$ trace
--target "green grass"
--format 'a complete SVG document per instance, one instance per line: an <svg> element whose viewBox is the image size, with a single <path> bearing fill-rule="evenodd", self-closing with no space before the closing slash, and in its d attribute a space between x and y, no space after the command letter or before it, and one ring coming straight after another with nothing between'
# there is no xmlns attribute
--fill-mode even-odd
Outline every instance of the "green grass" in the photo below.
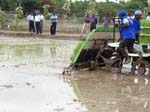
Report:
<svg viewBox="0 0 150 112"><path fill-rule="evenodd" d="M148 20L143 19L142 21L141 19L141 25L144 27L150 27L150 21Z"/></svg>
<svg viewBox="0 0 150 112"><path fill-rule="evenodd" d="M150 27L142 27L142 32L140 33L146 34L150 34Z"/></svg>
<svg viewBox="0 0 150 112"><path fill-rule="evenodd" d="M142 30L142 31L139 38L140 43L145 44L150 44L150 21L145 19L144 19L140 21L142 22L141 23L142 27L141 26Z"/></svg>
<svg viewBox="0 0 150 112"><path fill-rule="evenodd" d="M140 34L140 38L139 39L140 43L150 44L150 34Z"/></svg>

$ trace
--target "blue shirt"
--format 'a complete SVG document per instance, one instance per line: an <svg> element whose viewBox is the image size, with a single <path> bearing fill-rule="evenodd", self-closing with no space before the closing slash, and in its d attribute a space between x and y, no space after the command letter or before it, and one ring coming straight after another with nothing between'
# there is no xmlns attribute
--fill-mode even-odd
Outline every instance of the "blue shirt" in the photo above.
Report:
<svg viewBox="0 0 150 112"><path fill-rule="evenodd" d="M132 20L127 18L127 16L124 16L121 20L121 25L124 25L126 23L124 22L129 22L129 26L125 27L121 27L120 30L121 38L122 40L129 39L135 39L135 34L134 25Z"/></svg>
<svg viewBox="0 0 150 112"><path fill-rule="evenodd" d="M138 21L135 17L133 20L134 25L135 33L138 32L142 31L141 30L141 23L139 19Z"/></svg>

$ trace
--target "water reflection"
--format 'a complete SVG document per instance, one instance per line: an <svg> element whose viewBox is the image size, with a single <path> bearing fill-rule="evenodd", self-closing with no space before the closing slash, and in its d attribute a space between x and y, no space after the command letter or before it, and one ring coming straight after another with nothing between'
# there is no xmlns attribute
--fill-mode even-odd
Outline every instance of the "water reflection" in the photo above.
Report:
<svg viewBox="0 0 150 112"><path fill-rule="evenodd" d="M1 63L18 64L18 65L21 64L29 66L39 66L58 67L62 67L66 66L71 63L70 59L72 52L77 43L76 41L59 40L39 39L31 39L9 38L1 38L0 45L0 61Z"/></svg>
<svg viewBox="0 0 150 112"><path fill-rule="evenodd" d="M9 38L5 37L0 39L0 112L88 112L85 106L81 105L73 91L73 88L61 78L62 69L70 64L71 60L70 59L73 50L77 43L76 41L62 40L37 39L35 38L31 39L27 38ZM68 81L71 79L68 77L70 79L65 79Z"/></svg>
<svg viewBox="0 0 150 112"><path fill-rule="evenodd" d="M149 79L149 77L145 78L146 77L138 77L138 81L135 80L137 80L135 76L131 75L125 75L117 73L109 73L104 71L106 70L101 70L97 71L93 71L91 72L85 71L75 71L73 75L75 80L76 86L77 88L78 86L78 90L77 95L78 93L81 98L81 102L82 100L87 106L90 111L91 112L149 112L150 110L149 101L150 103L150 84L148 83Z"/></svg>
<svg viewBox="0 0 150 112"><path fill-rule="evenodd" d="M64 77L65 81L67 82L71 81L75 91L79 99L84 103L85 103L89 110L89 112L150 112L150 90L149 77L136 77L132 75L124 75L117 73L115 69L110 73L106 72L106 71L102 69L97 71L74 71L72 76ZM60 67L62 68L68 66L70 63L70 57L75 46L76 46L77 42L73 41L54 40L42 39L35 39L5 38L1 38L0 45L0 61L1 67L8 66L18 66L22 65L27 66L39 66L39 70L42 67ZM42 85L45 80L45 76L43 76L45 69L44 72L39 72L44 78L41 83L37 82L38 86ZM55 80L49 80L50 77L47 77L46 85L52 85L49 83ZM14 88L9 84L3 86L3 88ZM63 108L61 106L55 109L57 111L63 111ZM55 69L53 75L61 69ZM30 85L30 81L24 83L27 85ZM49 99L49 94L53 92L51 90L47 95ZM37 69L33 73L37 75ZM51 106L52 101L48 104ZM46 93L47 93L47 88L45 89ZM65 90L61 92L65 93ZM32 72L29 70L30 74ZM21 75L19 74L17 77ZM29 79L31 79L31 75ZM38 78L41 79L41 77ZM12 76L11 79L12 81Z"/></svg>

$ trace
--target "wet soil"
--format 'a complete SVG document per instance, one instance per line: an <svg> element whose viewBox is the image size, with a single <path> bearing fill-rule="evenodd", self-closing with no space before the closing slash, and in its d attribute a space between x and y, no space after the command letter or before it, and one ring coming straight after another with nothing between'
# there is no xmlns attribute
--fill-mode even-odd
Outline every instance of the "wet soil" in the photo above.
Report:
<svg viewBox="0 0 150 112"><path fill-rule="evenodd" d="M60 39L75 40L80 40L82 39L81 34L82 33L76 33L76 32L74 33L70 32L72 33L68 32L56 32L56 35L50 35L50 33L48 32L44 32L41 34L30 33L26 31L12 31L4 30L0 30L0 35L5 36L10 36L10 37L12 36L22 38L34 38L36 37L46 39L46 38L49 39ZM114 39L114 37L113 32L95 32L92 36L91 40L100 39ZM119 37L119 35L116 31L115 36L116 41ZM83 36L83 37L87 35L86 34L84 35Z"/></svg>
<svg viewBox="0 0 150 112"><path fill-rule="evenodd" d="M64 40L49 39L33 38L32 37L28 38L22 38L1 36L0 39L0 112L58 112L82 112L82 108L81 104L73 91L72 87L61 78L61 74L63 70L63 67L70 65L70 56L74 48L77 43L76 41Z"/></svg>
<svg viewBox="0 0 150 112"><path fill-rule="evenodd" d="M64 77L60 74L63 69L64 66L68 66L70 63L69 57L71 53L77 42L72 39L77 37L75 40L80 40L79 33L72 38L69 34L64 35L65 40L59 41L62 40L57 38L49 40L49 34L44 34L47 36L42 39L40 34L36 39L29 35L33 35L27 33L27 35L21 33L21 38L19 34L14 33L15 38L5 37L9 35L12 36L13 31L7 34L5 32L0 34L3 35L0 42L1 42L0 51L1 51L0 56L1 62L0 60L1 65L0 66L2 70L13 67L13 72L15 68L19 68L19 67L23 68L29 67L30 69L23 71L21 70L17 71L17 74L23 73L23 75L25 78L27 73L30 78L34 74L40 74L39 80L41 77L41 75L45 74L47 82L48 83L44 85L52 85L48 82L52 82L48 79L50 78L49 74L56 75L60 75L60 77L63 77L64 81L72 85L74 91L83 105L85 104L89 112L150 112L150 82L149 84L150 76L143 77L145 76L138 77L138 78L132 75L126 75L118 73L106 72L105 68L100 68L100 70L94 71L83 70L73 71L73 74L70 76L66 76ZM10 90L16 86L6 82L2 86L2 87ZM45 69L41 72L33 69L36 65L40 68L51 67ZM29 87L32 83L32 81L25 81L25 85ZM44 90L46 95L46 100L51 97L47 94L47 90ZM42 82L37 81L36 83L40 85L46 80L41 80ZM22 39L22 35L24 35L25 39ZM64 110L59 110L55 112L60 111L65 112ZM51 72L47 73L48 70L52 70ZM7 94L4 94L5 97L8 97ZM2 104L7 101L5 99L4 102L1 102ZM72 40L68 42L66 39ZM65 94L65 90L64 90L62 94ZM13 80L16 85L16 80ZM49 90L48 94L52 93ZM2 109L4 105L0 106ZM12 73L11 70L8 74ZM12 80L9 79L8 82ZM43 86L41 86L40 91ZM12 112L11 110L7 112ZM84 110L80 112L85 112ZM56 72L60 72L59 74Z"/></svg>

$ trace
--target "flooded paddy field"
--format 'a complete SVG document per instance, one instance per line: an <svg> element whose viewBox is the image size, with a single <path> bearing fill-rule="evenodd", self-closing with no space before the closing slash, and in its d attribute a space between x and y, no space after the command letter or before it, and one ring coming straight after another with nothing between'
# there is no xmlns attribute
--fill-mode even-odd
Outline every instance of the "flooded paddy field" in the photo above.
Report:
<svg viewBox="0 0 150 112"><path fill-rule="evenodd" d="M0 40L0 112L81 112L87 110L84 105L82 105L79 101L70 84L65 82L61 76L64 67L70 65L70 56L77 42L75 41L60 40L32 38L21 38L1 37Z"/></svg>
<svg viewBox="0 0 150 112"><path fill-rule="evenodd" d="M105 69L100 69L102 70L94 71L75 71L74 74L74 78L76 87L78 91L77 92L79 97L82 101L87 107L89 111L90 112L150 112L150 82L149 84L150 77L142 77L136 78L135 76L129 75L125 75L118 73L110 73L105 71Z"/></svg>
<svg viewBox="0 0 150 112"><path fill-rule="evenodd" d="M64 67L68 66L71 62L70 57L73 51L79 41L65 40L50 39L32 38L21 38L5 37L1 37L0 40L0 112L150 112L150 82L149 84L150 77L148 76L146 77L142 76L137 79L135 76L129 75L125 75L117 73L110 73L105 71L105 69L101 69L96 71L89 71L85 70L73 71L72 76L61 76Z"/></svg>

